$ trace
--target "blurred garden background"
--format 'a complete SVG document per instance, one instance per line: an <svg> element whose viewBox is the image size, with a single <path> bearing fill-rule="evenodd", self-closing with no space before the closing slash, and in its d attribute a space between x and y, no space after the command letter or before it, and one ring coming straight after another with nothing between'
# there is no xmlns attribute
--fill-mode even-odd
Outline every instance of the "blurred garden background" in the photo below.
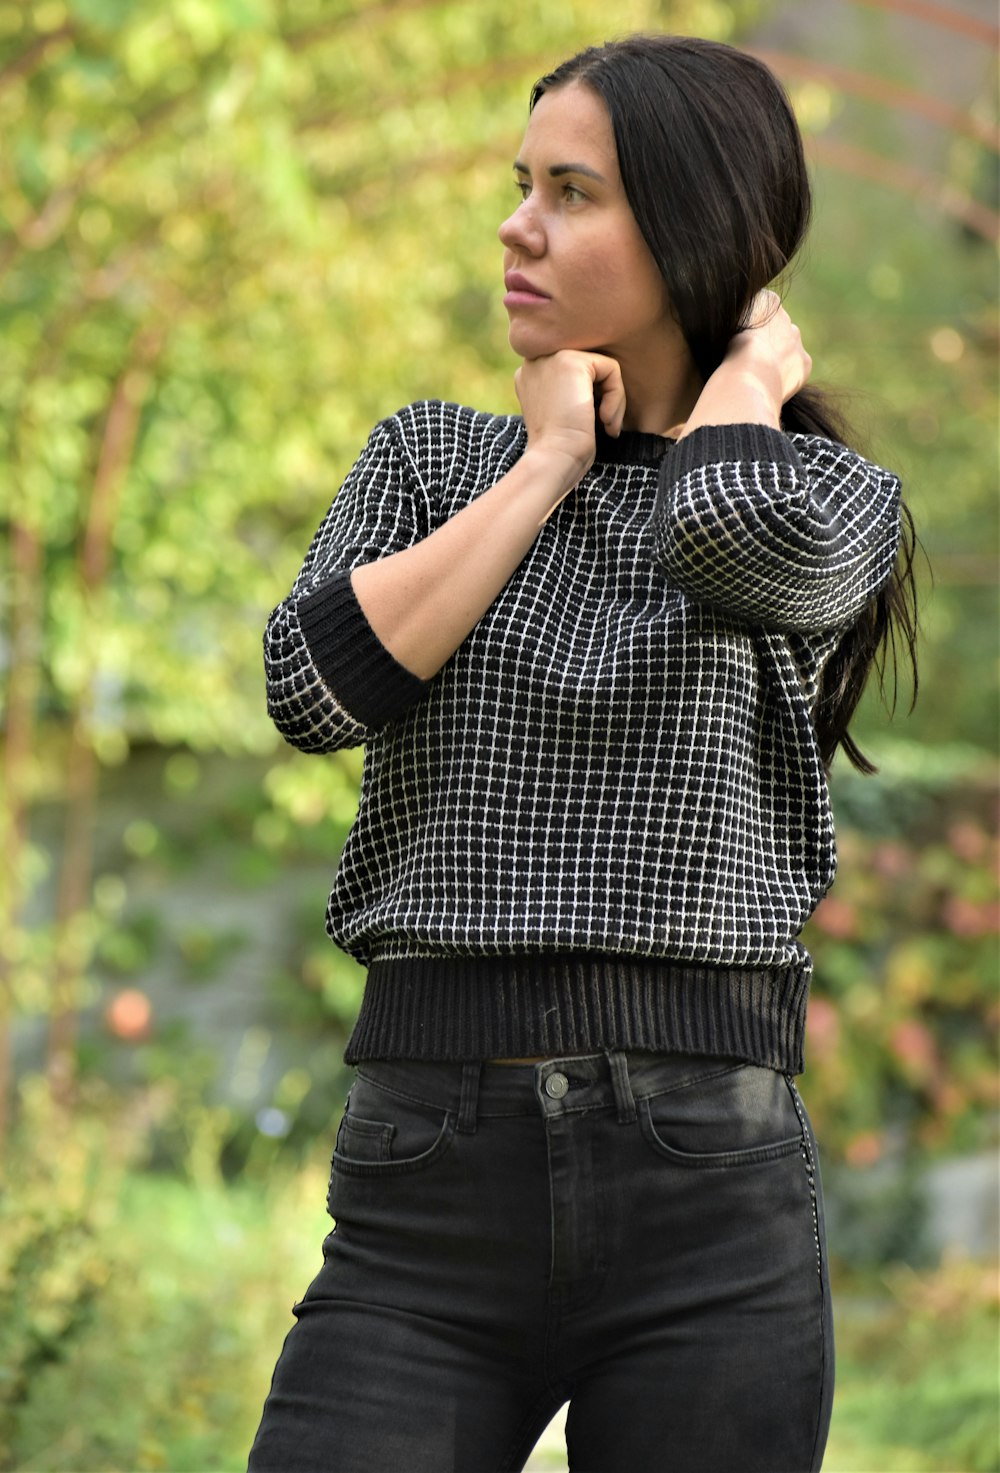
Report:
<svg viewBox="0 0 1000 1473"><path fill-rule="evenodd" d="M513 205L511 173L532 80L578 47L638 29L696 32L757 50L786 82L807 135L818 197L814 236L786 297L824 383L843 389L864 449L901 473L924 546L921 697L912 716L904 683L893 723L873 697L858 728L881 771L863 779L838 762L833 780L842 858L840 878L808 929L817 964L802 1088L822 1147L836 1285L839 1374L827 1473L999 1469L997 1405L997 318L996 12L988 1L724 0L474 0L0 0L0 654L4 872L0 912L0 1470L241 1470L292 1306L319 1264L330 1150L348 1079L340 1058L364 975L324 938L324 901L355 804L360 753L308 758L281 746L265 715L259 641L268 611L288 589L314 529L376 419L421 396L515 411L495 227ZM531 1467L566 1467L548 1443Z"/></svg>

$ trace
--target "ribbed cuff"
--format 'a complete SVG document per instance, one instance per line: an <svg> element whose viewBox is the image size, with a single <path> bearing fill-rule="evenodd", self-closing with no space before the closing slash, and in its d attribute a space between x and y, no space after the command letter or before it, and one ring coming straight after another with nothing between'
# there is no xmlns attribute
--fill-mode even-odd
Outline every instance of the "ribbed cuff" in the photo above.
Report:
<svg viewBox="0 0 1000 1473"><path fill-rule="evenodd" d="M675 483L683 477L706 466L734 462L758 462L785 463L801 470L801 460L795 447L786 434L767 425L752 423L701 426L679 441L661 462L660 485Z"/></svg>
<svg viewBox="0 0 1000 1473"><path fill-rule="evenodd" d="M349 571L341 571L297 602L298 619L314 663L341 706L358 722L374 731L402 713L425 694L430 685L401 665L375 635L354 593Z"/></svg>
<svg viewBox="0 0 1000 1473"><path fill-rule="evenodd" d="M345 1053L345 1061L404 1058L449 1061L564 1054L609 1048L714 1054L739 1058L792 1074L802 1073L806 1003L811 970L808 963L775 970L709 967L598 954L536 954L462 958L433 956L372 962L357 1023Z"/></svg>

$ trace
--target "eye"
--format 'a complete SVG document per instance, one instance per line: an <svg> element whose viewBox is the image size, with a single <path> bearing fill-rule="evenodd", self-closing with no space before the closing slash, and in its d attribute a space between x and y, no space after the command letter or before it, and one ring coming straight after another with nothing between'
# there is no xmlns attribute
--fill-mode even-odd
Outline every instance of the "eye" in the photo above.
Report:
<svg viewBox="0 0 1000 1473"><path fill-rule="evenodd" d="M529 180L519 178L514 180L514 186L523 201L527 199L531 190L531 186Z"/></svg>
<svg viewBox="0 0 1000 1473"><path fill-rule="evenodd" d="M570 203L577 203L586 200L587 196L579 187L571 183L566 183L563 189L563 197Z"/></svg>

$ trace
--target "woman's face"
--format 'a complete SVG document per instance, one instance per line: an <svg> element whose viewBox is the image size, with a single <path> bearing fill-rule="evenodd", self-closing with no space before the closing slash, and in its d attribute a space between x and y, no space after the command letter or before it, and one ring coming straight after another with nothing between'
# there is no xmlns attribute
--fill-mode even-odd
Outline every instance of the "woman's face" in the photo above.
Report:
<svg viewBox="0 0 1000 1473"><path fill-rule="evenodd" d="M655 364L666 349L674 349L680 332L670 314L665 285L633 216L622 185L610 117L600 96L583 84L573 83L543 94L532 112L514 172L522 200L513 214L501 225L510 343L517 355L530 360L565 348L602 352L639 368L645 359Z"/></svg>

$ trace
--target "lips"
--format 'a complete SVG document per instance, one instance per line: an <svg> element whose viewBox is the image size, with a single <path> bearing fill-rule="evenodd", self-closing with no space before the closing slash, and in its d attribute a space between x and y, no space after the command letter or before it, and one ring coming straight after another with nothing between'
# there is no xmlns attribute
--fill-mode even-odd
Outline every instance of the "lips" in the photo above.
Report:
<svg viewBox="0 0 1000 1473"><path fill-rule="evenodd" d="M533 305L549 300L549 296L518 271L507 271L504 277L506 292L504 300L506 306Z"/></svg>

